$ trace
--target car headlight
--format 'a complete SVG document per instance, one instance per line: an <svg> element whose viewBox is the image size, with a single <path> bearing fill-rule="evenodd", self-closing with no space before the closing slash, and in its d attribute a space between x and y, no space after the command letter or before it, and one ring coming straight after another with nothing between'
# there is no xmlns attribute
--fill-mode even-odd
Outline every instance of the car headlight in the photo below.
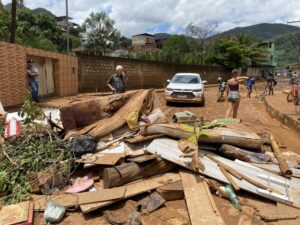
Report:
<svg viewBox="0 0 300 225"><path fill-rule="evenodd" d="M201 92L203 90L201 89L197 89L193 90L193 92Z"/></svg>
<svg viewBox="0 0 300 225"><path fill-rule="evenodd" d="M166 88L166 91L172 91L174 90L170 88Z"/></svg>

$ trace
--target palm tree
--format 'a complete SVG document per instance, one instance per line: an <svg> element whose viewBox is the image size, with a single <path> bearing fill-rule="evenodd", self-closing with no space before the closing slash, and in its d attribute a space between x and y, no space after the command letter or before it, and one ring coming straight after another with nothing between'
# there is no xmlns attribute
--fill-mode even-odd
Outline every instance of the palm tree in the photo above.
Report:
<svg viewBox="0 0 300 225"><path fill-rule="evenodd" d="M22 5L23 7L24 1L22 0L12 0L11 13L11 20L10 37L10 43L15 43L15 39L17 26L16 16L17 12L17 7L18 5Z"/></svg>

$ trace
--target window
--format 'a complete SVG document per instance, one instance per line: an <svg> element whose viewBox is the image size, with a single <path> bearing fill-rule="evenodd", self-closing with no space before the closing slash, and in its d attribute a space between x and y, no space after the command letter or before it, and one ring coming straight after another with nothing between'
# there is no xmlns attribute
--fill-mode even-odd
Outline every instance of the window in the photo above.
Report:
<svg viewBox="0 0 300 225"><path fill-rule="evenodd" d="M175 83L190 84L196 84L200 83L198 78L197 76L181 75L176 75L176 77L175 75L171 81L171 83Z"/></svg>

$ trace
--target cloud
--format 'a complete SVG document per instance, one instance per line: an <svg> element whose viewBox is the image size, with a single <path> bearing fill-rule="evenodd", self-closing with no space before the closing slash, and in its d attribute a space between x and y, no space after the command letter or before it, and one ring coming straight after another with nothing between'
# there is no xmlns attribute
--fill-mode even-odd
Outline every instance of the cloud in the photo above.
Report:
<svg viewBox="0 0 300 225"><path fill-rule="evenodd" d="M259 23L285 23L289 20L300 20L300 0L218 0L146 0L142 1L132 0L73 0L69 0L69 15L73 18L76 23L82 24L91 12L105 11L116 23L116 27L120 30L122 34L129 37L132 35L145 32L159 32L182 33L187 25L191 22L195 24L203 24L213 22L219 23L219 31L227 30L239 26L246 26ZM32 0L30 1L25 1L25 5L30 8L44 7L54 13L55 15L60 16L65 14L65 1L61 0ZM5 4L11 2L10 0L1 0Z"/></svg>

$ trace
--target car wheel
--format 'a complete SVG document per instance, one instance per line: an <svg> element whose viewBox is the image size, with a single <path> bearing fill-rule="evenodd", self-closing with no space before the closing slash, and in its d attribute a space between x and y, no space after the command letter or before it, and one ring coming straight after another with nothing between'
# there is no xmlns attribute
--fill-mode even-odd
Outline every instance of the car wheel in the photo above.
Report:
<svg viewBox="0 0 300 225"><path fill-rule="evenodd" d="M205 105L205 98L204 95L200 103L199 102L199 106L204 107Z"/></svg>

